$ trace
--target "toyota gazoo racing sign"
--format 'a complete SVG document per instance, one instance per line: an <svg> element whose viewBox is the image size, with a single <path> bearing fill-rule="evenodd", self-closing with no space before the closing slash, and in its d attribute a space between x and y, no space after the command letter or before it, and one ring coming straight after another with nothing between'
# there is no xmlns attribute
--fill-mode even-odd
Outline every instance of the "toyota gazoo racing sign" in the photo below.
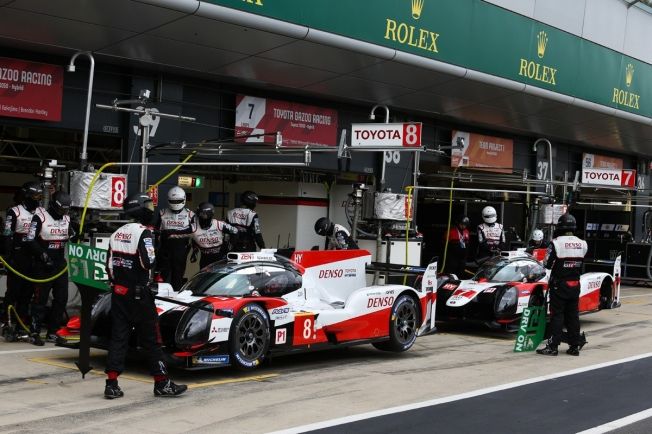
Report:
<svg viewBox="0 0 652 434"><path fill-rule="evenodd" d="M634 188L636 184L636 170L624 169L589 168L583 168L582 173L582 182L585 184L590 184Z"/></svg>
<svg viewBox="0 0 652 434"><path fill-rule="evenodd" d="M390 123L386 124L370 123L352 125L351 146L361 148L367 147L382 148L399 148L403 147L410 148L417 148L422 146L422 123Z"/></svg>

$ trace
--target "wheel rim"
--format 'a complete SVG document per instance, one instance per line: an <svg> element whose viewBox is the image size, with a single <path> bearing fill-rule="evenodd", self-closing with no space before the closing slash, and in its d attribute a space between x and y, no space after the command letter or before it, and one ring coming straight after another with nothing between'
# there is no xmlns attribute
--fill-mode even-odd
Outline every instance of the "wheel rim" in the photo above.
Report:
<svg viewBox="0 0 652 434"><path fill-rule="evenodd" d="M416 315L416 310L413 303L405 302L400 305L396 313L396 319L394 324L397 340L402 344L409 343L413 338L415 336L417 320Z"/></svg>
<svg viewBox="0 0 652 434"><path fill-rule="evenodd" d="M249 361L253 361L261 357L265 351L266 339L266 329L263 321L257 314L247 313L241 320L236 330L236 342L238 347L238 351L242 357Z"/></svg>

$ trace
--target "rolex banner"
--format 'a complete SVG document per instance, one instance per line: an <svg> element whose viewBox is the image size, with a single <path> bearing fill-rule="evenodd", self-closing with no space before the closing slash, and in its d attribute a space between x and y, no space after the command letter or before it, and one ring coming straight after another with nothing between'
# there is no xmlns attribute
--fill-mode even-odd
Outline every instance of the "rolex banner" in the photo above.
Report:
<svg viewBox="0 0 652 434"><path fill-rule="evenodd" d="M539 345L544 338L546 326L546 306L531 306L524 309L518 324L519 326L513 352L525 352L534 351Z"/></svg>
<svg viewBox="0 0 652 434"><path fill-rule="evenodd" d="M502 173L511 173L513 165L513 140L459 131L453 131L452 142L454 146L459 143L463 146L457 149L454 148L451 153L451 167L464 167Z"/></svg>
<svg viewBox="0 0 652 434"><path fill-rule="evenodd" d="M276 133L280 133L282 138L282 144L286 146L300 146L311 145L336 146L337 142L338 114L335 110L289 102L249 96L237 95L236 102L236 114L235 131L236 141L250 143L263 143L272 144L276 143Z"/></svg>

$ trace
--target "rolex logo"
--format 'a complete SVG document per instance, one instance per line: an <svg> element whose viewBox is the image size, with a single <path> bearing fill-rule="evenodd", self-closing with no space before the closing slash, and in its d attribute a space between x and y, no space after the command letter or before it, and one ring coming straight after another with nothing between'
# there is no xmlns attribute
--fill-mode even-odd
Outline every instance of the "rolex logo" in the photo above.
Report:
<svg viewBox="0 0 652 434"><path fill-rule="evenodd" d="M420 17L424 6L425 0L411 0L412 6L412 17L417 21Z"/></svg>
<svg viewBox="0 0 652 434"><path fill-rule="evenodd" d="M626 70L626 86L629 87L631 86L633 79L634 71L635 71L634 67L631 63L627 65Z"/></svg>
<svg viewBox="0 0 652 434"><path fill-rule="evenodd" d="M548 40L547 34L543 31L540 31L537 37L538 42L537 47L537 53L539 58L544 58Z"/></svg>

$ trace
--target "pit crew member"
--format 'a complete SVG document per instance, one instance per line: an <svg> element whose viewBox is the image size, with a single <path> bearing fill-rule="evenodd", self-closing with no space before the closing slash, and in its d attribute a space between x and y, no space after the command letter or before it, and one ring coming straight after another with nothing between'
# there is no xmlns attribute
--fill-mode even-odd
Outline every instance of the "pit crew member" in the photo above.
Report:
<svg viewBox="0 0 652 434"><path fill-rule="evenodd" d="M562 335L564 324L567 329L567 336L569 347L567 354L579 357L580 347L583 343L580 334L579 309L580 277L584 258L587 252L587 242L573 235L576 228L576 220L571 214L565 213L559 219L557 227L559 234L552 242L549 247L544 264L547 269L551 269L549 284L551 319L551 336L548 340L545 347L537 350L538 354L553 356L558 355L558 347L562 340Z"/></svg>
<svg viewBox="0 0 652 434"><path fill-rule="evenodd" d="M497 223L497 213L494 207L490 206L483 207L482 213L483 223L479 225L477 229L478 237L478 252L477 259L483 259L498 253L503 249L506 242L505 234L502 224Z"/></svg>
<svg viewBox="0 0 652 434"><path fill-rule="evenodd" d="M240 232L237 228L214 218L214 205L208 202L203 202L198 206L192 225L192 232L193 252L190 259L191 262L196 262L197 251L201 252L201 256L199 262L200 268L204 268L205 266L224 258L226 254L225 232L232 235L236 235Z"/></svg>
<svg viewBox="0 0 652 434"><path fill-rule="evenodd" d="M315 226L315 231L318 235L326 237L326 250L350 250L359 248L356 242L351 236L349 231L343 226L332 222L324 216L316 221Z"/></svg>
<svg viewBox="0 0 652 434"><path fill-rule="evenodd" d="M246 191L241 194L241 202L244 207L235 208L228 211L227 216L227 220L229 224L239 229L238 235L233 237L233 242L230 250L237 252L249 252L256 251L256 245L261 249L265 249L265 243L263 238L258 215L254 210L258 201L258 197L254 191Z"/></svg>
<svg viewBox="0 0 652 434"><path fill-rule="evenodd" d="M154 378L154 396L176 396L186 391L187 386L176 384L169 379L166 365L163 360L158 323L158 316L154 301L154 295L150 289L150 273L155 263L154 241L152 233L145 225L151 222L154 210L152 199L145 193L135 193L126 198L123 205L125 215L135 221L119 228L110 238L107 259L107 270L112 289L111 300L111 313L112 327L106 369L107 377L104 395L108 400L125 396L118 384L118 377L123 371L132 327L137 334L139 344L147 355L150 373Z"/></svg>

